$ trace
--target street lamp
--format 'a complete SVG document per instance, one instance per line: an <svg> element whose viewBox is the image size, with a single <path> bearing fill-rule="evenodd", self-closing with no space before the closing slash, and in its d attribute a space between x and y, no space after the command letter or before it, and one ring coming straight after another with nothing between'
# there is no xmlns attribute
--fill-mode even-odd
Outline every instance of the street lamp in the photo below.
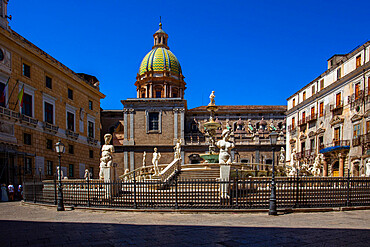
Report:
<svg viewBox="0 0 370 247"><path fill-rule="evenodd" d="M275 160L275 146L277 142L278 135L279 134L275 132L271 132L269 136L271 145L272 147L272 171L271 188L271 192L269 204L269 215L277 215L276 197L276 193L275 174L275 170L274 166Z"/></svg>
<svg viewBox="0 0 370 247"><path fill-rule="evenodd" d="M59 140L55 145L55 149L58 155L59 161L59 173L57 173L58 177L58 186L57 205L57 211L64 211L63 198L62 185L61 181L62 177L61 166L61 154L65 152L65 145Z"/></svg>

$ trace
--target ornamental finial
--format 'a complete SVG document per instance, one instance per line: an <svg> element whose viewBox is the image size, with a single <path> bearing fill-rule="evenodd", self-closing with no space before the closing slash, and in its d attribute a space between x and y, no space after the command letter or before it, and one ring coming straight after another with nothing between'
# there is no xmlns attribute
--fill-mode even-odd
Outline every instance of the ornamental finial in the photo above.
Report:
<svg viewBox="0 0 370 247"><path fill-rule="evenodd" d="M159 28L162 29L161 17L160 15L160 19Z"/></svg>

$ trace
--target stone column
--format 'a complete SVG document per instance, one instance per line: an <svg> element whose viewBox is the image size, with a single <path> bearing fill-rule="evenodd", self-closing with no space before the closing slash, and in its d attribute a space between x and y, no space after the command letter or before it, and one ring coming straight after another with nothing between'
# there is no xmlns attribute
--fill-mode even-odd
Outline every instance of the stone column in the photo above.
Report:
<svg viewBox="0 0 370 247"><path fill-rule="evenodd" d="M133 171L135 168L134 163L135 165L134 155L134 151L130 151L130 171Z"/></svg>
<svg viewBox="0 0 370 247"><path fill-rule="evenodd" d="M327 160L324 156L323 163L323 176L326 177L328 176L328 167Z"/></svg>
<svg viewBox="0 0 370 247"><path fill-rule="evenodd" d="M128 140L128 111L127 109L123 109L124 115L124 140Z"/></svg>
<svg viewBox="0 0 370 247"><path fill-rule="evenodd" d="M164 83L164 98L167 98L168 96L168 87L167 83Z"/></svg>
<svg viewBox="0 0 370 247"><path fill-rule="evenodd" d="M133 141L134 139L134 109L129 109L130 115L130 140Z"/></svg>
<svg viewBox="0 0 370 247"><path fill-rule="evenodd" d="M154 84L150 83L150 87L149 98L153 98L153 85Z"/></svg>
<svg viewBox="0 0 370 247"><path fill-rule="evenodd" d="M183 109L180 109L180 120L181 136L182 142L185 143L184 136L184 131L185 117L184 115L185 109L181 108Z"/></svg>
<svg viewBox="0 0 370 247"><path fill-rule="evenodd" d="M339 176L342 177L344 176L344 155L341 153L339 153Z"/></svg>
<svg viewBox="0 0 370 247"><path fill-rule="evenodd" d="M176 143L178 138L178 113L179 109L175 108L173 109L174 119L174 143Z"/></svg>
<svg viewBox="0 0 370 247"><path fill-rule="evenodd" d="M128 167L128 152L126 151L124 151L124 170L128 169L129 165Z"/></svg>

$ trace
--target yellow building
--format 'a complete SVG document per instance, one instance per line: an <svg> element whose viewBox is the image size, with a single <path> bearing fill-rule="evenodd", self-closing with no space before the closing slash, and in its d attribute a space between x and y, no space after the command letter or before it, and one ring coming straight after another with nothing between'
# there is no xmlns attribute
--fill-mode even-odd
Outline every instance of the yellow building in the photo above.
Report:
<svg viewBox="0 0 370 247"><path fill-rule="evenodd" d="M96 178L99 170L100 131L100 99L105 97L99 90L99 83L96 77L90 75L74 72L14 31L8 25L6 8L8 1L0 1L0 91L1 95L0 102L0 183L11 183L20 184L24 178L51 179L54 175L59 161L55 151L55 144L59 139L66 145L66 152L62 156L62 168L64 175L73 178L83 177L85 168L90 170Z"/></svg>

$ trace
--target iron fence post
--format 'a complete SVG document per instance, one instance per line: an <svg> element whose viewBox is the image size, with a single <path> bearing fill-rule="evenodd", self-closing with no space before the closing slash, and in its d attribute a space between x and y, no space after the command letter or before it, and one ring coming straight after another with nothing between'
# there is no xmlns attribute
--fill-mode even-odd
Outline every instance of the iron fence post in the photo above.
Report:
<svg viewBox="0 0 370 247"><path fill-rule="evenodd" d="M235 185L235 194L236 198L235 205L236 208L239 208L238 199L238 169L236 169Z"/></svg>
<svg viewBox="0 0 370 247"><path fill-rule="evenodd" d="M178 206L178 179L179 178L175 177L175 209L176 209L180 208Z"/></svg>
<svg viewBox="0 0 370 247"><path fill-rule="evenodd" d="M134 186L134 208L136 209L137 208L137 204L136 191L136 178L135 171L133 171L134 180L133 178Z"/></svg>
<svg viewBox="0 0 370 247"><path fill-rule="evenodd" d="M347 207L350 206L350 171L348 167L347 182L347 192L346 205Z"/></svg>
<svg viewBox="0 0 370 247"><path fill-rule="evenodd" d="M54 174L54 205L57 205L57 189L56 178L56 174Z"/></svg>
<svg viewBox="0 0 370 247"><path fill-rule="evenodd" d="M34 176L33 183L33 195L34 197L33 200L34 198L33 202L36 203L36 189L35 178Z"/></svg>
<svg viewBox="0 0 370 247"><path fill-rule="evenodd" d="M90 207L91 206L90 201L90 183L89 179L90 181L89 176L89 175L88 173L87 180L87 207Z"/></svg>
<svg viewBox="0 0 370 247"><path fill-rule="evenodd" d="M294 207L297 208L299 205L299 170L297 169L296 184L296 199Z"/></svg>

